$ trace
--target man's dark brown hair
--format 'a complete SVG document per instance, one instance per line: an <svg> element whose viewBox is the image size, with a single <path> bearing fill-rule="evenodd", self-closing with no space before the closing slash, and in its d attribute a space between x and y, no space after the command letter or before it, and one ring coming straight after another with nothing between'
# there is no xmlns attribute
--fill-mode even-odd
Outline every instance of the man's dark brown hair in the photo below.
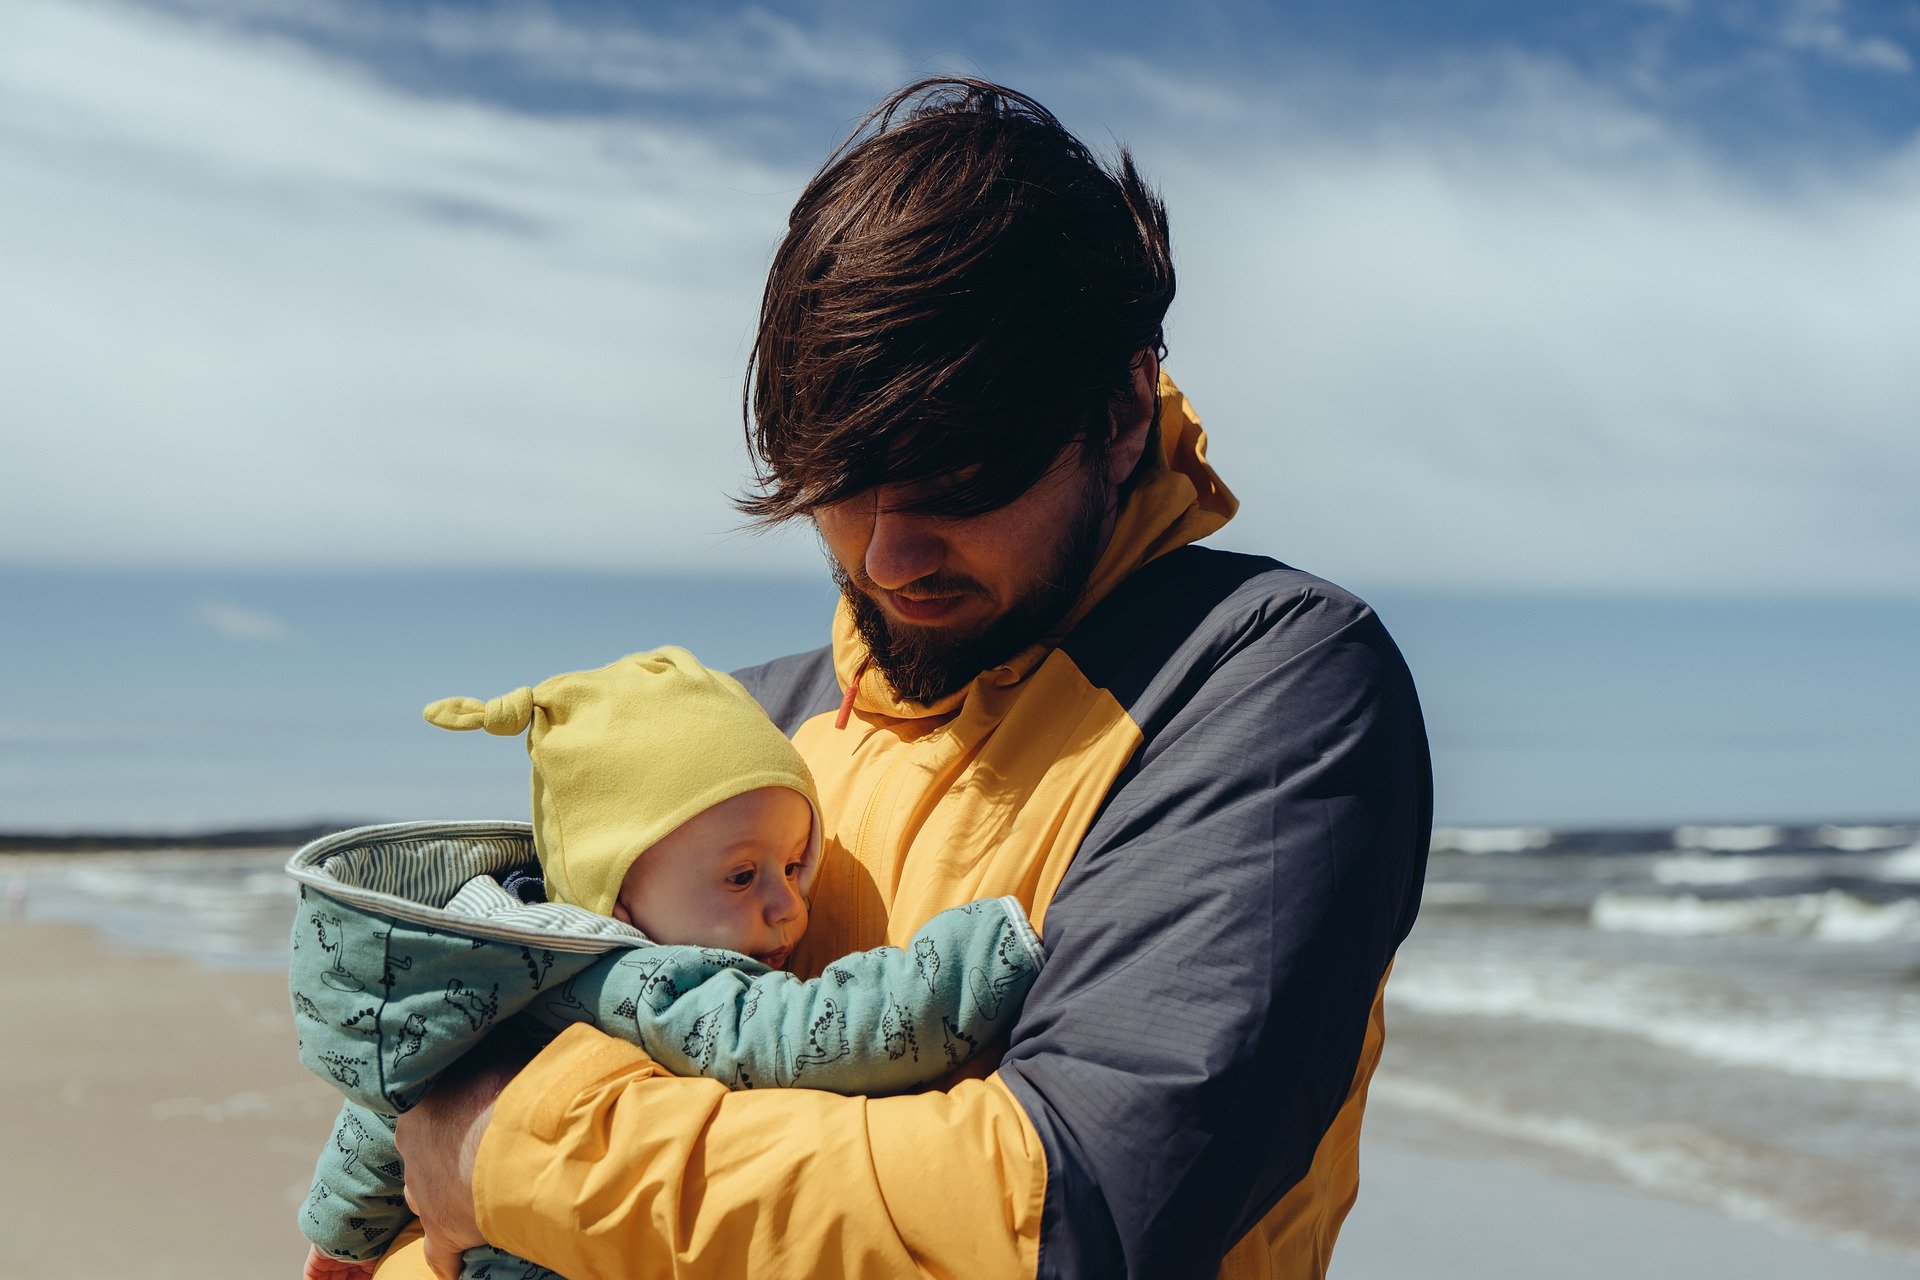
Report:
<svg viewBox="0 0 1920 1280"><path fill-rule="evenodd" d="M895 92L856 127L798 198L767 282L743 400L757 484L737 505L763 522L790 519L885 483L920 486L913 508L956 517L1003 506L1028 488L1077 439L1104 457L1114 409L1127 403L1140 353L1163 351L1163 319L1176 290L1165 211L1124 148L1105 166L1044 107L1014 90L974 79L941 78L920 81Z"/></svg>

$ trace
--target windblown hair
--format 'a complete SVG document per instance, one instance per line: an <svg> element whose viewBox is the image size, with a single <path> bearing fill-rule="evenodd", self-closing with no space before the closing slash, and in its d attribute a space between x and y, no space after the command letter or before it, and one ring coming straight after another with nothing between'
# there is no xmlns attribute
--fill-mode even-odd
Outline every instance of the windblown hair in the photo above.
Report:
<svg viewBox="0 0 1920 1280"><path fill-rule="evenodd" d="M959 517L994 510L1026 491L1075 440L1104 457L1116 410L1130 402L1135 368L1145 352L1164 353L1163 320L1176 290L1165 210L1124 149L1106 166L1039 103L1010 89L975 79L935 78L901 88L870 113L834 153L798 199L769 275L743 394L743 416L756 471L754 491L736 501L741 511L764 523L791 519L885 483L909 486L912 509Z"/></svg>

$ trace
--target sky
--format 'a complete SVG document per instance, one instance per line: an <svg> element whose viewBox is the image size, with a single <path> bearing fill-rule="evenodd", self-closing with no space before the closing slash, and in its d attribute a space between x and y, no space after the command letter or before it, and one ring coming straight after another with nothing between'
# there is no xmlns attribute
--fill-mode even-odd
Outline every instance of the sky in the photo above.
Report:
<svg viewBox="0 0 1920 1280"><path fill-rule="evenodd" d="M964 70L1028 90L1101 149L1125 142L1168 200L1180 278L1166 364L1209 424L1214 460L1245 506L1218 543L1268 553L1367 590L1670 594L1694 597L1920 597L1920 134L1920 5L1811 0L1586 0L1580 3L1019 4L806 6L374 3L369 0L9 0L0 10L0 326L0 566L180 570L504 568L817 572L818 552L804 533L746 534L726 500L744 476L739 382L764 271L793 197L844 131L887 90L917 75Z"/></svg>

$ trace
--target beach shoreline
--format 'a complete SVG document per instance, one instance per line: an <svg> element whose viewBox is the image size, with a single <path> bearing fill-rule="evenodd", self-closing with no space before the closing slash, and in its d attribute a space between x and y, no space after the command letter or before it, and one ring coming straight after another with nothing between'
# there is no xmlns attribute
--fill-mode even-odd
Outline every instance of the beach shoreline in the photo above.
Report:
<svg viewBox="0 0 1920 1280"><path fill-rule="evenodd" d="M283 973L247 968L213 968L117 940L84 924L0 920L0 1017L11 1031L0 1057L0 1084L17 1103L0 1113L0 1149L15 1154L0 1166L0 1202L27 1224L0 1262L0 1276L85 1280L111 1275L217 1280L296 1275L305 1248L294 1219L338 1103L330 1090L299 1067ZM1381 1099L1370 1109L1364 1141L1362 1194L1337 1251L1332 1280L1454 1280L1579 1280L1632 1273L1639 1280L1739 1274L1752 1280L1814 1274L1833 1280L1890 1280L1912 1269L1627 1187L1597 1165L1468 1131Z"/></svg>

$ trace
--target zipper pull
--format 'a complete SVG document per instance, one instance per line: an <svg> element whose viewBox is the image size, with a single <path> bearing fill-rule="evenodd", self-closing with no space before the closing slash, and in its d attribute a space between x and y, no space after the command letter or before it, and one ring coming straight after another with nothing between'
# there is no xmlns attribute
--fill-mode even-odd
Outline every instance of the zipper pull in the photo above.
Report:
<svg viewBox="0 0 1920 1280"><path fill-rule="evenodd" d="M846 690L835 721L835 730L844 730L849 722L857 695L860 681L871 659L870 655L862 660Z"/></svg>

